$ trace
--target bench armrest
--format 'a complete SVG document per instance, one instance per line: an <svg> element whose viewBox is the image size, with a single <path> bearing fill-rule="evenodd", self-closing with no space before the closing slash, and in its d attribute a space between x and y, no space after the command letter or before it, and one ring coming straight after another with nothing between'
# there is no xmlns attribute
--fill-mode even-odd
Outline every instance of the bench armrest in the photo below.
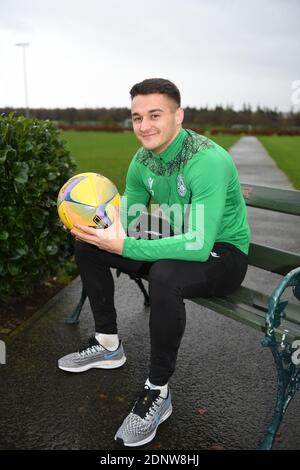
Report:
<svg viewBox="0 0 300 470"><path fill-rule="evenodd" d="M300 267L298 267L289 272L282 280L273 292L269 299L268 306L268 311L266 314L266 325L267 329L266 333L266 337L271 337L274 333L274 329L280 327L281 321L285 316L285 309L288 303L288 300L282 301L279 299L287 287L292 287L293 293L296 298L300 301Z"/></svg>

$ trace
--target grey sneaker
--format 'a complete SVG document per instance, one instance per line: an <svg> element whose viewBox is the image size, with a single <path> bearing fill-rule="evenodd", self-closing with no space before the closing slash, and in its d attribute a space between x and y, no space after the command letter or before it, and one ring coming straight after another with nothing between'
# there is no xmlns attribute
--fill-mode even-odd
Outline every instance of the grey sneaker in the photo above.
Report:
<svg viewBox="0 0 300 470"><path fill-rule="evenodd" d="M147 386L145 386L143 391L136 402L129 415L125 419L116 434L114 439L124 445L132 447L144 445L149 442L155 437L158 426L170 416L172 412L171 396L170 389L168 389L168 395L165 399L160 396L160 390L151 389Z"/></svg>
<svg viewBox="0 0 300 470"><path fill-rule="evenodd" d="M90 337L87 345L76 353L72 353L65 356L58 360L58 367L63 370L71 372L82 372L92 368L111 369L121 367L126 361L126 359L121 341L120 340L118 348L114 351L107 350L99 343L95 337Z"/></svg>

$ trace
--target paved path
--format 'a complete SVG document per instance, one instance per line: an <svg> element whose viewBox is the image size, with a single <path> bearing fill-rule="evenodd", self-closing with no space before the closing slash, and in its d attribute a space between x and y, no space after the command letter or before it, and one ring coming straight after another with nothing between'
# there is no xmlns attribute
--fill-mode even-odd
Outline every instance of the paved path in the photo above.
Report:
<svg viewBox="0 0 300 470"><path fill-rule="evenodd" d="M277 166L275 162L270 157L262 145L256 137L242 137L236 144L231 147L230 152L233 157L238 168L241 179L245 179L248 183L285 188L291 188L292 186L287 177Z"/></svg>
<svg viewBox="0 0 300 470"><path fill-rule="evenodd" d="M110 371L92 370L82 374L68 374L56 369L57 358L72 351L93 332L93 322L89 304L85 305L79 325L71 326L64 323L65 318L75 305L80 293L80 283L78 278L50 301L34 319L7 342L8 360L6 366L0 366L0 449L119 449L113 440L114 432L131 407L135 393L140 389L146 376L149 357L148 324L149 310L144 307L137 285L123 274L116 282L116 305L119 316L119 327L128 361L123 368ZM171 383L174 413L160 428L154 441L143 449L208 449L216 446L226 449L254 449L263 436L270 419L276 392L276 379L271 353L260 346L261 334L222 316L187 301L187 325L178 359L178 366ZM266 154L255 138L245 137L230 150L244 181L286 187L290 184ZM284 218L280 215L260 216L257 210L250 210L250 218L253 229L253 239L289 249L300 249L299 242L286 238L284 224L296 224L293 217ZM281 429L281 441L275 444L276 449L300 449L300 394L290 406ZM258 276L257 272L250 270L248 276L249 283L270 293L279 277ZM269 224L274 224L274 231L269 229ZM266 225L270 235L266 240ZM296 232L300 227L293 225Z"/></svg>

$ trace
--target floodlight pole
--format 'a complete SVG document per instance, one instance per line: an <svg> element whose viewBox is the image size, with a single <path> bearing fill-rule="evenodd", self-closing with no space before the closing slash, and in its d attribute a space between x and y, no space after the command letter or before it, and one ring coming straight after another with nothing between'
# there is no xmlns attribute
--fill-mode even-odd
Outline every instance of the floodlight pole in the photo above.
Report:
<svg viewBox="0 0 300 470"><path fill-rule="evenodd" d="M25 109L26 117L29 118L30 112L29 114L28 97L28 92L27 79L26 60L25 48L30 45L28 44L30 43L17 43L14 45L18 46L22 48L23 66L24 83L25 99Z"/></svg>

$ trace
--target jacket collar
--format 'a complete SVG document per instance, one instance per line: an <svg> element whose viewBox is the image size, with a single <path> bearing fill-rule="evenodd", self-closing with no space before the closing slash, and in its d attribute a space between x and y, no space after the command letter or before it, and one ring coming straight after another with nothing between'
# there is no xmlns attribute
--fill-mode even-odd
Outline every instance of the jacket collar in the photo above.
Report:
<svg viewBox="0 0 300 470"><path fill-rule="evenodd" d="M152 157L161 161L164 163L167 163L173 159L178 155L182 148L183 142L187 134L186 130L185 129L181 129L175 138L169 145L166 149L161 152L162 153L157 154L151 151L150 152Z"/></svg>

